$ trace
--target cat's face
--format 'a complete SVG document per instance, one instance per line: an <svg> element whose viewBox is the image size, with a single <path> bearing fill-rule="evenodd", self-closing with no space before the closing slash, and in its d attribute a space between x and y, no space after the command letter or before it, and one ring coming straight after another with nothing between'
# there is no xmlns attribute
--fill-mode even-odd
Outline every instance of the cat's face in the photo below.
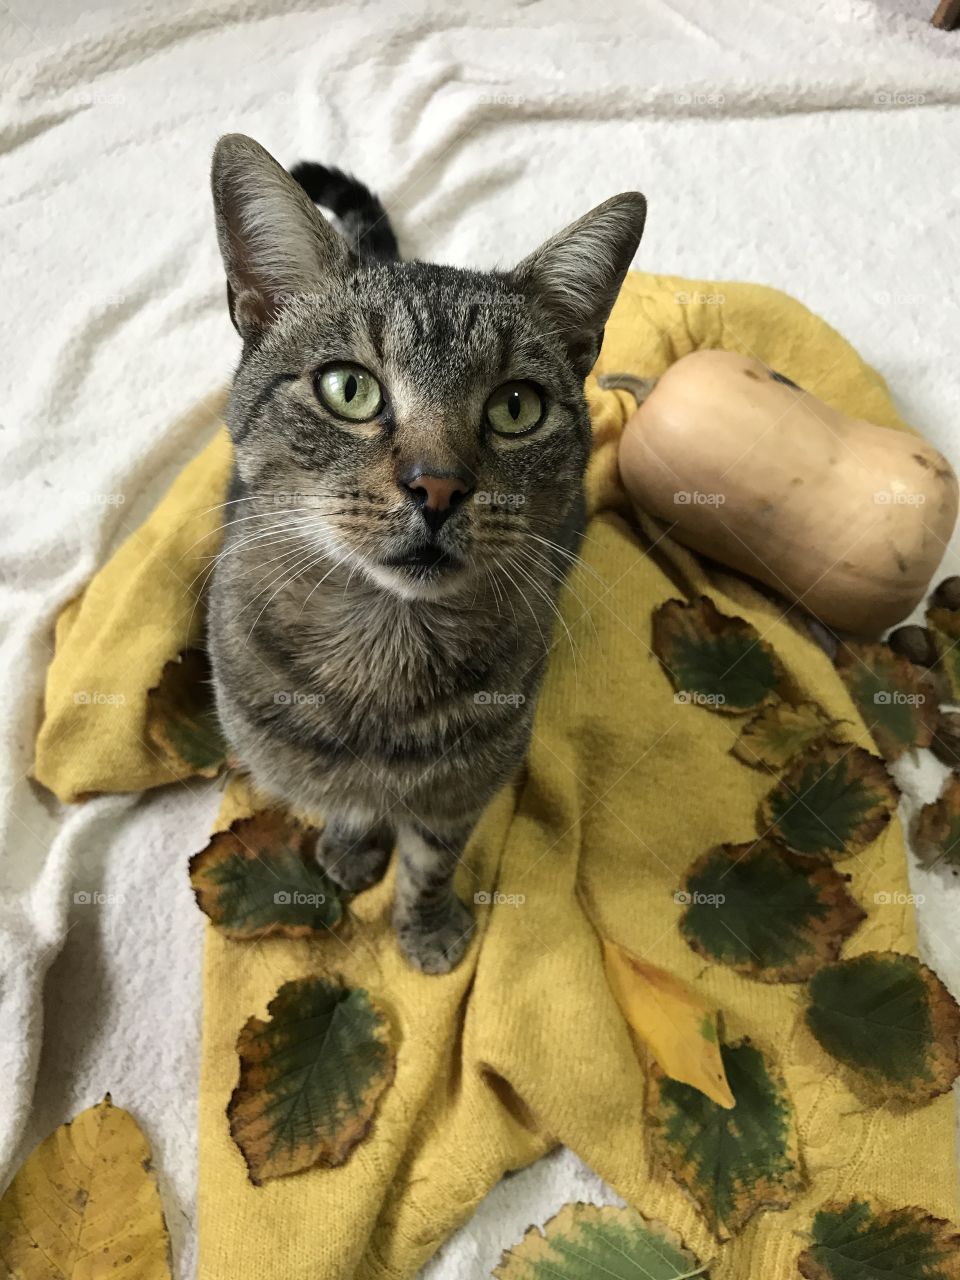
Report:
<svg viewBox="0 0 960 1280"><path fill-rule="evenodd" d="M214 166L214 189L235 322L247 343L233 392L230 417L237 467L245 492L277 511L277 523L301 534L305 551L352 568L398 595L429 598L470 591L495 570L519 584L544 577L550 543L579 498L589 447L589 425L581 384L597 353L604 322L642 230L642 197L611 200L509 273L480 273L418 263L360 263L276 163L247 138L222 140Z"/></svg>

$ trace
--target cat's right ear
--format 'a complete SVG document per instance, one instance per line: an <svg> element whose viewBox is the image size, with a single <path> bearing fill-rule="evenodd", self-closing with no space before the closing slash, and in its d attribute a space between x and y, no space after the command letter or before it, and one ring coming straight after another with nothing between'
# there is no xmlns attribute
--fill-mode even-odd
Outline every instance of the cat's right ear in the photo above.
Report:
<svg viewBox="0 0 960 1280"><path fill-rule="evenodd" d="M345 277L354 261L345 241L323 217L300 186L262 146L243 134L230 134L221 138L214 151L211 179L218 238L227 278L231 319L245 341L257 340L290 296L313 292L332 277Z"/></svg>

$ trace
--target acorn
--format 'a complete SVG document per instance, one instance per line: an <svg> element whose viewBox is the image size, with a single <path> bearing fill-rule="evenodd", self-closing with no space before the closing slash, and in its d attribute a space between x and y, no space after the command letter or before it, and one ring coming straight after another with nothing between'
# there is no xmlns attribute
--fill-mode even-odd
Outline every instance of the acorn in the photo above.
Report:
<svg viewBox="0 0 960 1280"><path fill-rule="evenodd" d="M944 608L951 610L960 610L960 576L954 575L942 580L933 593L930 600L931 607Z"/></svg>
<svg viewBox="0 0 960 1280"><path fill-rule="evenodd" d="M887 643L894 653L919 666L929 668L936 664L938 656L932 633L926 628L912 623L898 627L887 636Z"/></svg>

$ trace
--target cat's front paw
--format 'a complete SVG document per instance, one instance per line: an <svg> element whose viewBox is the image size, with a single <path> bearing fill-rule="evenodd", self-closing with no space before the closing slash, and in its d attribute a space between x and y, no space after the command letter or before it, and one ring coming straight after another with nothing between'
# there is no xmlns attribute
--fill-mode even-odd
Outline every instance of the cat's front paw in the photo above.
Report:
<svg viewBox="0 0 960 1280"><path fill-rule="evenodd" d="M453 897L447 910L439 920L434 916L426 920L416 916L395 918L395 929L401 950L412 965L427 974L443 974L452 970L458 963L467 949L474 929L474 920L468 909L458 898Z"/></svg>
<svg viewBox="0 0 960 1280"><path fill-rule="evenodd" d="M385 874L391 855L390 848L372 845L349 846L338 833L331 833L328 838L321 837L317 853L318 862L327 876L345 893L356 894L379 882Z"/></svg>

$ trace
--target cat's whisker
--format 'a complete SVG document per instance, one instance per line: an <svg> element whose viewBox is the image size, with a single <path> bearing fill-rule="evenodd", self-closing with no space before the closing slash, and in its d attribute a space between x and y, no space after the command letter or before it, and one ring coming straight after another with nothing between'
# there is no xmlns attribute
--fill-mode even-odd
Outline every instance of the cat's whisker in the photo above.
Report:
<svg viewBox="0 0 960 1280"><path fill-rule="evenodd" d="M573 552L552 540L529 531L526 536L547 547L553 552L564 557L571 567L576 566L582 569L600 582L606 584L605 579L577 553Z"/></svg>
<svg viewBox="0 0 960 1280"><path fill-rule="evenodd" d="M542 585L538 583L530 571L514 559L509 563L521 576L543 599L563 627L570 645L574 663L575 679L579 682L579 672L577 664L577 657L582 655L559 608L554 600Z"/></svg>
<svg viewBox="0 0 960 1280"><path fill-rule="evenodd" d="M526 605L540 636L544 654L548 652L549 648L538 618L531 603L508 569L498 559L497 566L510 582L516 592Z"/></svg>
<svg viewBox="0 0 960 1280"><path fill-rule="evenodd" d="M562 588L576 603L580 609L580 617L586 617L592 628L599 647L599 634L590 608L579 594L570 581L569 575L564 575L558 581L562 583ZM543 559L542 554L528 547L522 547L517 549L519 553L553 577L553 566ZM574 625L581 619L576 618Z"/></svg>
<svg viewBox="0 0 960 1280"><path fill-rule="evenodd" d="M237 618L267 592L273 584L279 577L280 583L265 602L250 628L244 641L244 648L248 644L251 637L265 611L280 592L293 583L303 572L308 571L315 564L322 563L325 558L325 554L319 554L315 546L310 548L307 554L295 563L293 567L293 573L288 577L284 577L285 569L281 569L270 584L244 605L238 613Z"/></svg>
<svg viewBox="0 0 960 1280"><path fill-rule="evenodd" d="M318 581L311 589L304 600L298 615L298 620L302 615L311 597L335 570L341 567L347 560L347 556L335 558L335 562L331 567Z"/></svg>

